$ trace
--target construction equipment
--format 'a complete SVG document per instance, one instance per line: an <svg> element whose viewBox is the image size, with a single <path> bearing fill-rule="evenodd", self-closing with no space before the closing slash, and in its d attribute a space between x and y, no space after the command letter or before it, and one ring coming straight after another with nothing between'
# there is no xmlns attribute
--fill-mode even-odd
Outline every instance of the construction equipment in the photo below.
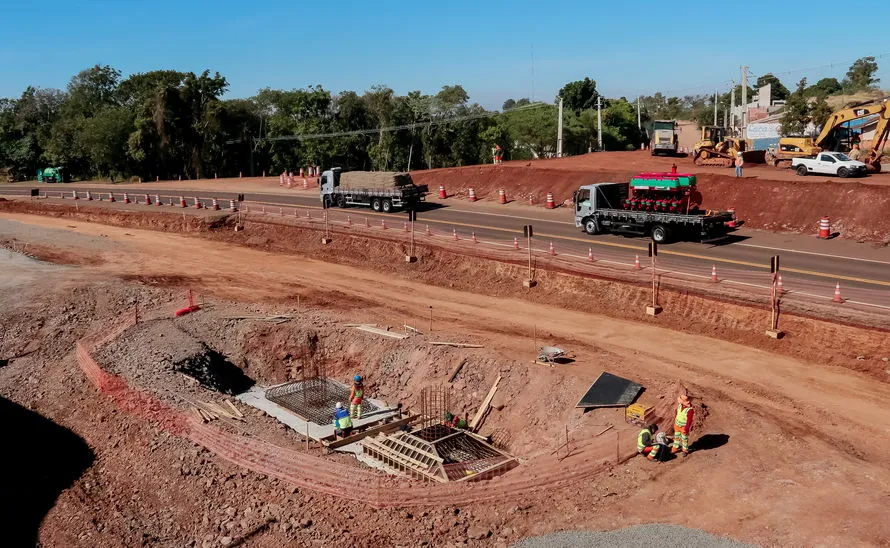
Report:
<svg viewBox="0 0 890 548"><path fill-rule="evenodd" d="M792 160L799 158L813 157L822 151L821 147L817 146L813 138L804 136L790 136L780 138L777 146L769 148L765 154L765 162L769 165L780 168L786 168L791 167Z"/></svg>
<svg viewBox="0 0 890 548"><path fill-rule="evenodd" d="M694 163L699 166L735 167L737 153L746 151L746 144L744 140L726 136L726 128L718 126L703 126L701 130L701 140L694 145L693 156Z"/></svg>
<svg viewBox="0 0 890 548"><path fill-rule="evenodd" d="M601 183L581 186L574 194L575 210L575 225L591 235L609 232L650 236L657 243L665 243L673 239L706 241L715 241L726 237L727 224L733 220L733 214L729 212L701 211L702 195L697 189L695 175L676 173L644 173L627 183Z"/></svg>
<svg viewBox="0 0 890 548"><path fill-rule="evenodd" d="M859 159L875 172L879 172L881 168L881 160L884 148L888 143L888 136L890 136L890 97L883 98L853 105L835 112L826 120L819 135L815 140L814 144L824 150L836 150L849 151L854 143L858 143L859 133L850 130L849 123L853 121L873 117L878 117L870 152Z"/></svg>
<svg viewBox="0 0 890 548"><path fill-rule="evenodd" d="M653 122L653 134L650 146L651 155L664 154L673 156L677 154L679 137L677 130L677 122L672 120L667 121L663 120L657 120Z"/></svg>
<svg viewBox="0 0 890 548"><path fill-rule="evenodd" d="M55 183L62 182L69 183L71 178L64 167L50 167L42 169L38 169L37 174L37 182Z"/></svg>
<svg viewBox="0 0 890 548"><path fill-rule="evenodd" d="M562 349L557 347L549 346L543 346L539 351L537 361L543 364L548 364L552 366L557 363L561 359L571 358L572 356Z"/></svg>

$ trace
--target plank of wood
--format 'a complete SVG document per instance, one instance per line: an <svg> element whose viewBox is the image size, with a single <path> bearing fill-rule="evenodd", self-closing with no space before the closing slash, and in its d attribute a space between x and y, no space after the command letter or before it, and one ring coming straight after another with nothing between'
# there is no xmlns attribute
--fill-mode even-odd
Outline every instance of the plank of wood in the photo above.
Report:
<svg viewBox="0 0 890 548"><path fill-rule="evenodd" d="M497 390L502 377L499 375L490 390L476 414L469 424L469 429L475 431L479 424L483 416L488 410L489 406L494 395Z"/></svg>
<svg viewBox="0 0 890 548"><path fill-rule="evenodd" d="M196 406L191 406L191 412L195 415L197 419L203 423L209 422L207 420Z"/></svg>
<svg viewBox="0 0 890 548"><path fill-rule="evenodd" d="M438 341L433 341L428 344L436 346L450 346L458 348L484 348L484 346L482 345L471 344L454 342Z"/></svg>
<svg viewBox="0 0 890 548"><path fill-rule="evenodd" d="M419 415L413 415L408 417L391 422L369 428L363 431L341 439L329 442L322 440L323 445L329 449L333 449L347 445L370 436L395 430L402 426L410 423L419 418Z"/></svg>
<svg viewBox="0 0 890 548"><path fill-rule="evenodd" d="M407 330L411 331L417 334L422 334L419 330L409 325L405 324L403 324L403 327Z"/></svg>
<svg viewBox="0 0 890 548"><path fill-rule="evenodd" d="M465 364L467 360L461 360L459 363L453 370L449 376L448 381L450 383L452 383L461 370Z"/></svg>
<svg viewBox="0 0 890 548"><path fill-rule="evenodd" d="M407 338L407 335L392 332L372 326L360 326L355 329L367 332L396 339L403 339Z"/></svg>
<svg viewBox="0 0 890 548"><path fill-rule="evenodd" d="M608 427L595 435L595 437L596 437L612 429L613 427L613 425L609 425Z"/></svg>
<svg viewBox="0 0 890 548"><path fill-rule="evenodd" d="M244 416L230 400L225 400L225 402L232 411L240 418L244 418Z"/></svg>

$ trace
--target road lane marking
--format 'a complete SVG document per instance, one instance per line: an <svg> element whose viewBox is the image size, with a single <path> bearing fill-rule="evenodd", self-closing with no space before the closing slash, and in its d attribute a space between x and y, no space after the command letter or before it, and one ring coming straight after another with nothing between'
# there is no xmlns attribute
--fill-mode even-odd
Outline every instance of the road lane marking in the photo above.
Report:
<svg viewBox="0 0 890 548"><path fill-rule="evenodd" d="M877 260L831 254L798 250L773 247L753 244L738 243L734 245L757 248L778 251L784 251L792 253L804 254L830 258L867 262L879 264L890 265L890 262Z"/></svg>

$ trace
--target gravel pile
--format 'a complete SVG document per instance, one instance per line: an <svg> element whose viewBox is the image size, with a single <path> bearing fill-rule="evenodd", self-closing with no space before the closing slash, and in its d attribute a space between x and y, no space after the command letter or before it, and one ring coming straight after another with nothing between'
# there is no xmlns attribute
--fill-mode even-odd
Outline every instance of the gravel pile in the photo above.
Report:
<svg viewBox="0 0 890 548"><path fill-rule="evenodd" d="M516 548L610 548L619 547L638 548L644 546L682 546L688 548L744 548L752 546L729 539L715 536L700 530L675 525L659 524L647 524L611 531L598 532L594 531L564 531L536 537L524 539L513 545Z"/></svg>

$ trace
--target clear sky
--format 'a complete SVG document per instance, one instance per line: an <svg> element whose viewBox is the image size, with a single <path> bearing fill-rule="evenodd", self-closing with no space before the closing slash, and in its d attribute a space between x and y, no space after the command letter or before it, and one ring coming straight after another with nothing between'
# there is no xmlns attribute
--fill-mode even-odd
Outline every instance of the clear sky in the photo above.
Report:
<svg viewBox="0 0 890 548"><path fill-rule="evenodd" d="M63 88L74 73L95 64L110 64L126 74L157 69L220 71L231 83L227 97L249 97L262 87L290 89L317 83L335 92L347 89L362 91L376 84L386 84L400 94L416 89L430 93L447 84L463 84L473 100L497 109L508 96L550 101L565 82L590 76L605 95L634 97L660 90L679 95L727 90L739 76L739 65L748 65L754 76L773 71L790 87L804 75L812 82L827 75L842 78L851 61L865 55L879 56L881 85L890 90L890 11L887 0L861 0L850 6L824 0L782 2L753 0L728 10L712 2L676 0L626 2L517 0L510 2L359 0L318 1L144 0L46 0L33 2L6 0L2 3L3 22L0 37L0 97L18 96L27 85Z"/></svg>

